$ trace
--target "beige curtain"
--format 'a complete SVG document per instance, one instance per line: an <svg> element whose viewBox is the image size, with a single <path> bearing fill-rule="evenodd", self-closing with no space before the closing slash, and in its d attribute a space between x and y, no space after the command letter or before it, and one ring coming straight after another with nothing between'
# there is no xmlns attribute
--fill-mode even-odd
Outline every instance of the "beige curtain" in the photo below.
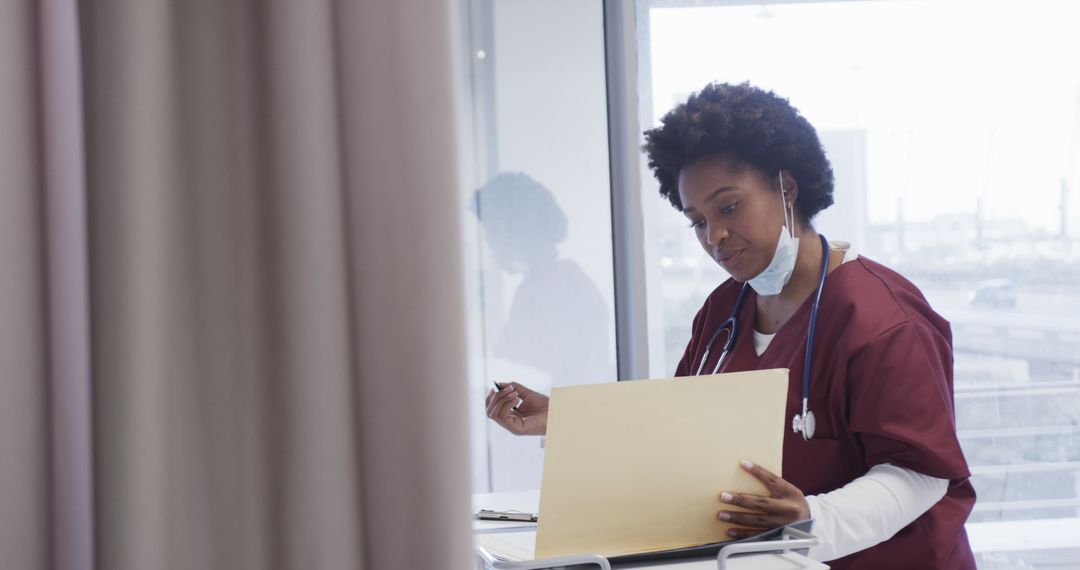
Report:
<svg viewBox="0 0 1080 570"><path fill-rule="evenodd" d="M41 112L37 94L35 14L30 3L0 2L0 552L6 565L16 568L45 568L50 561L51 521L49 491L50 456L48 412L47 314L46 310L45 269L40 262L47 244L41 227L43 218L41 152L44 137L35 118Z"/></svg>
<svg viewBox="0 0 1080 570"><path fill-rule="evenodd" d="M0 185L0 424L0 552L11 568L187 569L466 568L471 565L460 233L455 116L456 8L448 2L387 1L45 0L0 2Z"/></svg>

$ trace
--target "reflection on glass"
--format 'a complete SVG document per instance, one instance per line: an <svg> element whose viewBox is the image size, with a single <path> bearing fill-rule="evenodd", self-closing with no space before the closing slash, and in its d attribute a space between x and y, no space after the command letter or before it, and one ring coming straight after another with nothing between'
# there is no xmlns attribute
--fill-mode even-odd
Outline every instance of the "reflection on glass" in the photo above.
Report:
<svg viewBox="0 0 1080 570"><path fill-rule="evenodd" d="M607 306L599 290L576 262L560 256L557 245L567 236L567 218L550 191L524 173L503 173L496 176L476 192L474 206L481 221L485 240L498 266L508 274L521 276L521 280L514 291L508 314L499 331L494 331L493 356L526 365L547 372L552 386L593 382L607 378L613 366L609 353L609 315Z"/></svg>
<svg viewBox="0 0 1080 570"><path fill-rule="evenodd" d="M467 1L466 33L470 47L466 64L470 100L463 123L468 126L471 155L465 162L464 187L481 190L463 198L468 246L466 281L471 303L469 315L471 433L474 490L479 492L539 489L544 454L538 437L516 437L486 418L484 400L494 380L515 380L544 394L556 385L615 381L614 291L605 78L603 3L598 0L517 0L502 2Z"/></svg>

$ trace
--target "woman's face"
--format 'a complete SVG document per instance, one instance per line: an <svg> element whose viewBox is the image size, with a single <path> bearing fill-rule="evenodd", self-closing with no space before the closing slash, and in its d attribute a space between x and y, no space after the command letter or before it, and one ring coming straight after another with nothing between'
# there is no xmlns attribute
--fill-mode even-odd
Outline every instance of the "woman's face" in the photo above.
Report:
<svg viewBox="0 0 1080 570"><path fill-rule="evenodd" d="M781 192L774 189L765 174L726 155L714 155L705 157L682 169L679 176L678 188L683 210L705 251L737 281L745 282L761 273L772 260L784 220ZM789 191L786 198L793 201L794 195Z"/></svg>

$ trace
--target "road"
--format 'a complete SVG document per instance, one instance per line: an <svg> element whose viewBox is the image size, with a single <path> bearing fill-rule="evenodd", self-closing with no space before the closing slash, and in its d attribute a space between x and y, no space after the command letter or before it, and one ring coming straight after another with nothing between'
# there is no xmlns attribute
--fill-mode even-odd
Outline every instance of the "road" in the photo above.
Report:
<svg viewBox="0 0 1080 570"><path fill-rule="evenodd" d="M1017 291L1018 302L1015 308L994 308L972 307L968 300L969 291L960 290L953 288L928 288L923 288L923 292L934 308L954 325L967 324L976 324L1025 330L1080 333L1080 294L1048 294L1035 291L1026 291L1020 287Z"/></svg>

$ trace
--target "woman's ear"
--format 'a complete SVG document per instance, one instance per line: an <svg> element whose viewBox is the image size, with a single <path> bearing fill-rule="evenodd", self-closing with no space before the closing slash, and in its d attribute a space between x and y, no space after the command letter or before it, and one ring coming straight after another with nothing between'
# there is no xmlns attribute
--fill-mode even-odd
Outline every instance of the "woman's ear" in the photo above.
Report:
<svg viewBox="0 0 1080 570"><path fill-rule="evenodd" d="M793 216L799 224L808 224L808 220L803 215L797 204L797 199L799 192L799 187L798 183L788 170L780 170L777 176L777 180L782 182L787 207L789 207Z"/></svg>
<svg viewBox="0 0 1080 570"><path fill-rule="evenodd" d="M799 188L798 183L788 170L779 170L778 178L782 181L782 185L786 199L789 204L794 205L798 196Z"/></svg>

